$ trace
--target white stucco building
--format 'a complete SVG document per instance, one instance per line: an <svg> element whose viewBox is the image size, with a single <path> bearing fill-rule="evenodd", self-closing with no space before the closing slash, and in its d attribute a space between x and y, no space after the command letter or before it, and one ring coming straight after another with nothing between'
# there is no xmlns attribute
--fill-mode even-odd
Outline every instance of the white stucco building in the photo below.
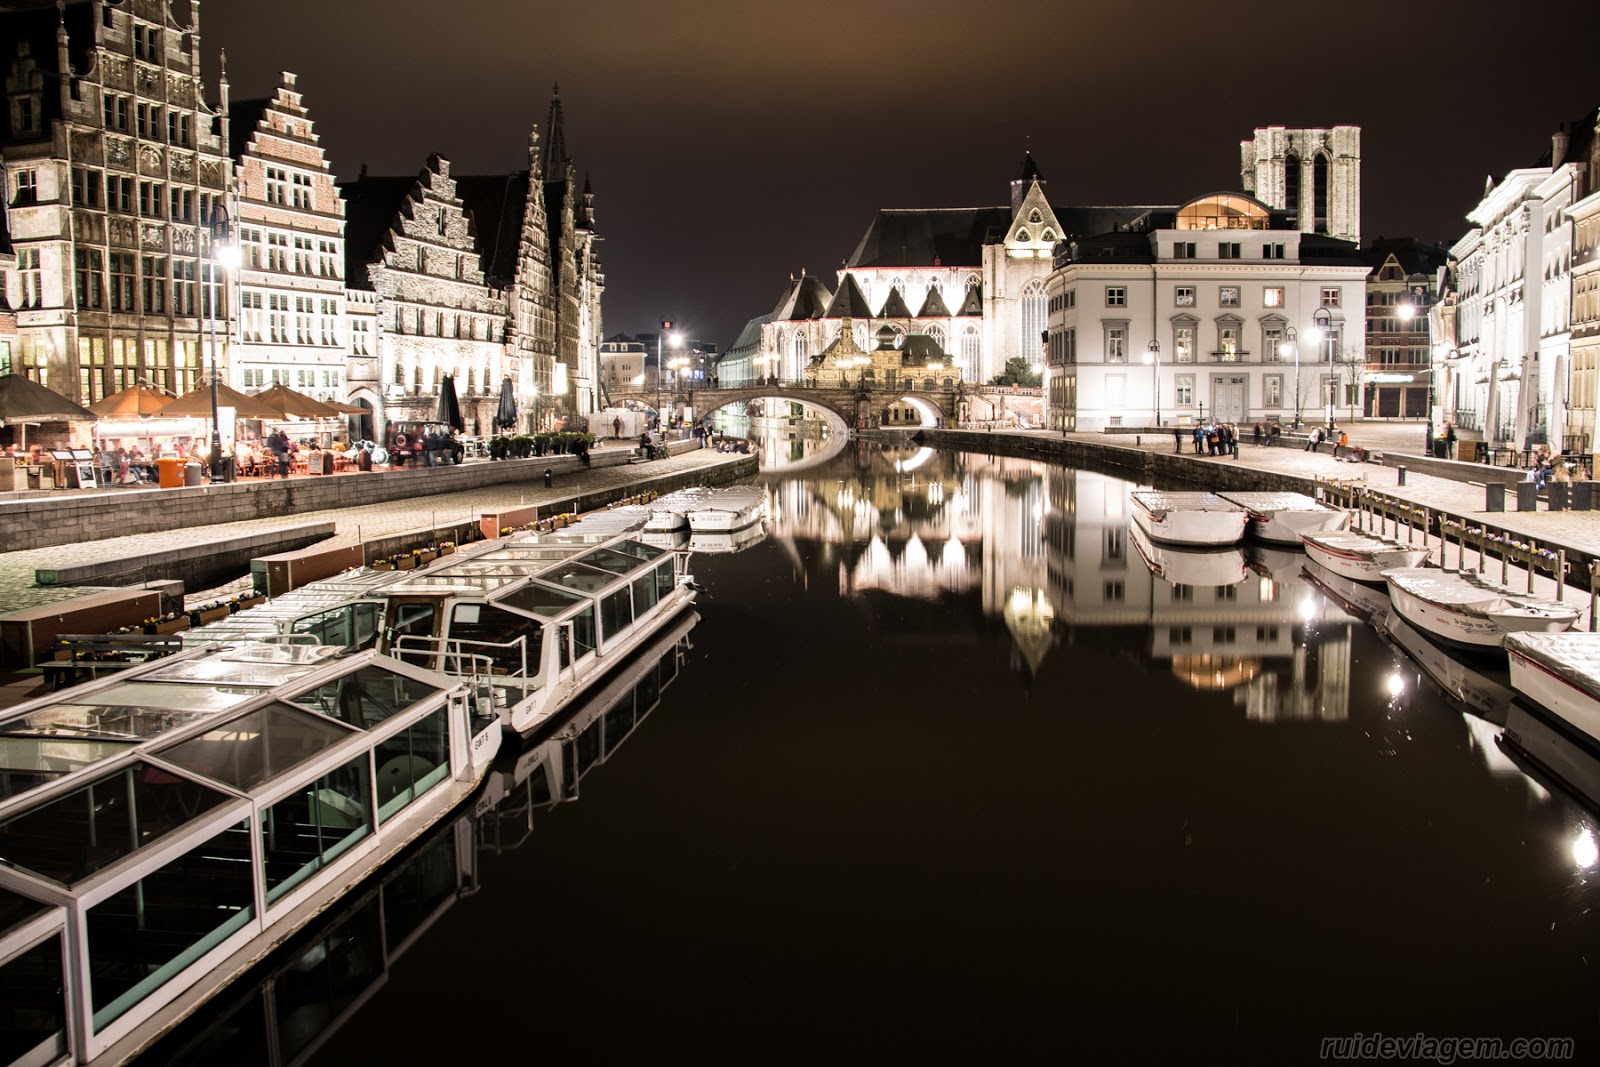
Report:
<svg viewBox="0 0 1600 1067"><path fill-rule="evenodd" d="M1047 285L1049 316L1049 418L1052 429L1097 430L1109 426L1185 422L1213 419L1243 424L1277 419L1287 430L1299 414L1305 423L1327 422L1331 400L1339 423L1360 416L1360 375L1364 362L1366 262L1355 244L1299 231L1289 216L1239 192L1203 195L1178 208L1151 210L1124 230L1066 243L1058 252Z"/></svg>

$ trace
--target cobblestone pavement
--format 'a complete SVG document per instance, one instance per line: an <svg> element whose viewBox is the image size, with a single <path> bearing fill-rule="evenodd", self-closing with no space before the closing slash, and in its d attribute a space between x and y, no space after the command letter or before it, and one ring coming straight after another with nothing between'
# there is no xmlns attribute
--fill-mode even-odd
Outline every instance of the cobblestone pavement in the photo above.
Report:
<svg viewBox="0 0 1600 1067"><path fill-rule="evenodd" d="M1237 464L1262 470L1308 478L1365 479L1368 486L1434 510L1443 510L1480 520L1545 544L1579 550L1600 558L1600 512L1551 511L1521 512L1490 513L1484 510L1485 492L1481 486L1408 470L1406 487L1398 487L1396 467L1336 461L1326 450L1316 453L1304 451L1303 446L1287 443L1275 448L1250 444L1247 432L1238 460L1193 455L1191 440L1185 437L1184 457L1197 464ZM1422 452L1423 426L1419 423L1361 423L1349 432L1352 444L1393 454ZM1171 436L1136 435L1081 433L1070 435L1073 439L1107 446L1136 447L1149 452L1173 452L1174 444ZM1032 436L1056 436L1049 431L1012 431ZM1508 508L1515 508L1514 494L1509 494Z"/></svg>
<svg viewBox="0 0 1600 1067"><path fill-rule="evenodd" d="M302 512L269 518L205 526L207 535L222 536L255 532L319 521L334 521L338 531L326 544L347 543L463 518L476 519L482 512L523 505L558 503L580 493L626 486L645 479L727 463L746 457L695 449L645 464L611 466L560 476L550 490L533 481L343 509ZM70 565L112 556L149 552L188 543L195 531L182 530L141 534L73 545L0 553L0 612L60 601L96 590L86 587L41 587L34 584L35 568Z"/></svg>

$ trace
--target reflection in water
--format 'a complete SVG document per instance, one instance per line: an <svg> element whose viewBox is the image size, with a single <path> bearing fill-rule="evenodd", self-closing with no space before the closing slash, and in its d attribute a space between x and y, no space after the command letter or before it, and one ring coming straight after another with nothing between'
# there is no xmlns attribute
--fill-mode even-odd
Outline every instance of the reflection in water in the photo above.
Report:
<svg viewBox="0 0 1600 1067"><path fill-rule="evenodd" d="M1127 482L1023 460L853 444L823 469L770 477L769 536L744 551L695 558L696 577L711 589L696 636L694 687L673 686L668 717L637 730L679 670L681 650L640 679L621 679L537 745L503 756L469 822L423 844L439 852L407 903L385 882L372 914L311 935L271 965L267 990L240 998L205 1040L243 1063L288 1063L255 1048L309 1049L383 984L382 999L319 1054L330 1064L359 1049L386 1063L423 1046L393 1025L438 1007L441 976L461 967L514 1010L544 1010L557 1027L481 1026L466 1057L502 1063L538 1050L557 1062L629 1062L704 1040L707 1059L746 1058L778 1032L799 1056L865 1038L862 1056L911 1058L918 1039L1005 1062L1029 1058L1022 1020L1081 1006L1074 1041L1177 1017L1185 1043L1198 1034L1294 1035L1273 1062L1302 1062L1316 1033L1414 1029L1420 1017L1465 1026L1489 1014L1570 1033L1593 1001L1597 820L1568 797L1600 795L1600 763L1536 713L1505 702L1503 682L1396 625L1382 591L1312 580L1302 553L1257 547L1197 557L1148 545L1131 525ZM399 969L391 910L416 932L483 882L483 892L451 914ZM701 1011L710 1002L724 1020L750 1020L750 1033L707 1039ZM508 947L466 956L465 938L505 927ZM790 1009L826 988L831 1012ZM438 1043L460 1041L460 1022L431 1028ZM932 1011L982 1022L929 1028ZM590 802L552 818L587 785ZM1509 962L1520 980L1495 984Z"/></svg>
<svg viewBox="0 0 1600 1067"><path fill-rule="evenodd" d="M503 750L476 803L423 837L353 900L347 900L269 957L252 982L187 1019L146 1054L147 1062L177 1065L226 1064L230 1067L274 1067L300 1062L357 1012L388 979L395 964L454 904L478 892L480 855L515 850L532 836L535 814L578 799L581 779L612 757L657 706L663 692L679 675L698 616L691 611L629 663L607 684L558 725L516 751Z"/></svg>

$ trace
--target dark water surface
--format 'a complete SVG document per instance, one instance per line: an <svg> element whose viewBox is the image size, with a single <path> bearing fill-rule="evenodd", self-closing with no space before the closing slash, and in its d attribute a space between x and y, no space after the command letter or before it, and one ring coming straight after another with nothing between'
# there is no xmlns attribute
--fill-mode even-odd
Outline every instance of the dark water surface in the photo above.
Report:
<svg viewBox="0 0 1600 1067"><path fill-rule="evenodd" d="M771 537L737 554L695 556L694 574L710 590L686 645L641 668L562 740L505 753L483 803L446 823L375 887L268 962L262 987L240 988L149 1054L147 1062L342 1064L911 1061L1315 1062L1324 1035L1575 1037L1577 1063L1600 1057L1600 920L1593 816L1565 792L1520 770L1495 739L1505 718L1503 678L1420 648L1429 669L1481 707L1472 715L1399 646L1306 580L1299 552L1156 558L1157 578L1128 523L1127 482L1026 461L869 447L773 484ZM1341 590L1347 604L1385 616L1381 596Z"/></svg>

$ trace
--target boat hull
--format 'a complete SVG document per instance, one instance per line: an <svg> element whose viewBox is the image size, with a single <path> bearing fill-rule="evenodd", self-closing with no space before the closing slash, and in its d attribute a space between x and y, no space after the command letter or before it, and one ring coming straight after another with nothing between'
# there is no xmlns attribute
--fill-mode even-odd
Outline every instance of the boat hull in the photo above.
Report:
<svg viewBox="0 0 1600 1067"><path fill-rule="evenodd" d="M695 534L712 533L729 533L749 527L759 520L761 513L760 504L736 509L726 509L713 507L699 509L689 514L688 519L690 528Z"/></svg>
<svg viewBox="0 0 1600 1067"><path fill-rule="evenodd" d="M1317 532L1303 535L1303 543L1308 556L1315 562L1338 576L1354 581L1384 585L1383 570L1421 566L1427 560L1428 550L1422 547L1399 546L1383 549L1355 549L1343 547L1317 539Z"/></svg>
<svg viewBox="0 0 1600 1067"><path fill-rule="evenodd" d="M1349 524L1349 513L1333 509L1287 510L1264 513L1250 512L1248 530L1253 537L1269 543L1300 546L1305 533L1333 533L1343 531Z"/></svg>
<svg viewBox="0 0 1600 1067"><path fill-rule="evenodd" d="M1151 541L1167 545L1216 548L1237 545L1243 538L1248 515L1245 511L1195 511L1172 510L1158 516L1135 502L1132 516Z"/></svg>
<svg viewBox="0 0 1600 1067"><path fill-rule="evenodd" d="M1595 741L1600 743L1600 696L1557 672L1520 649L1514 642L1507 645L1512 685L1524 698L1538 705Z"/></svg>
<svg viewBox="0 0 1600 1067"><path fill-rule="evenodd" d="M1503 640L1509 632L1561 633L1570 628L1574 618L1536 612L1503 611L1479 612L1427 599L1390 580L1388 586L1392 604L1401 617L1433 638L1455 647L1487 651L1503 651Z"/></svg>

